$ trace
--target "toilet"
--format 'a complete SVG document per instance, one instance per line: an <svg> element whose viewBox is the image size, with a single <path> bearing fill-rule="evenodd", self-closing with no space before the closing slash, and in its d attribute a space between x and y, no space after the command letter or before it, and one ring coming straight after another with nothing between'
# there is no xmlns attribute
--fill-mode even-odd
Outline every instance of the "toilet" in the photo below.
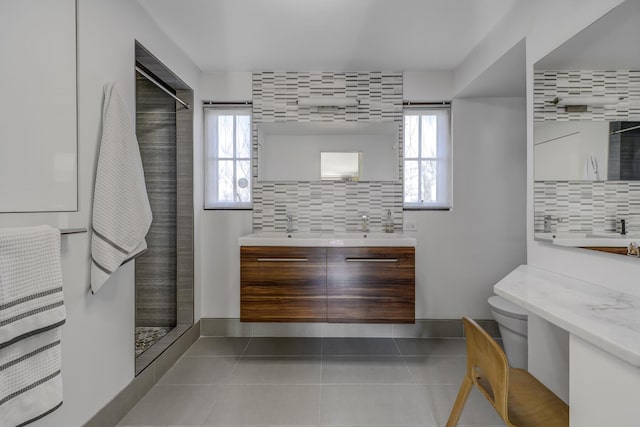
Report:
<svg viewBox="0 0 640 427"><path fill-rule="evenodd" d="M488 300L494 318L498 324L504 347L510 366L516 368L527 369L528 365L527 318L527 313L525 309L500 296L492 296Z"/></svg>

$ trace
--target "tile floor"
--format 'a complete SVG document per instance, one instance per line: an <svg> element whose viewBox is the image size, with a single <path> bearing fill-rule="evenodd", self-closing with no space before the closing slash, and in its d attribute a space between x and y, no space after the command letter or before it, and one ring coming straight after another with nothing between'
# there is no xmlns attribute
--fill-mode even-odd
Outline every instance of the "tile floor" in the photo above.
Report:
<svg viewBox="0 0 640 427"><path fill-rule="evenodd" d="M225 338L201 337L120 422L119 426L407 426L444 426L465 370L465 344L463 339L316 338ZM474 389L468 401L458 426L505 426L487 401Z"/></svg>

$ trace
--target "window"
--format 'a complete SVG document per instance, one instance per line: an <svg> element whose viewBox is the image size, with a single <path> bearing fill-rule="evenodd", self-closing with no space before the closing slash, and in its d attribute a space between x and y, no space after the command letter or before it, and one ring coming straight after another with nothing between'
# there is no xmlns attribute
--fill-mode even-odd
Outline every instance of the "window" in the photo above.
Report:
<svg viewBox="0 0 640 427"><path fill-rule="evenodd" d="M247 109L230 109L205 108L205 208L251 208L251 111Z"/></svg>
<svg viewBox="0 0 640 427"><path fill-rule="evenodd" d="M404 114L404 207L408 209L449 209L451 205L451 172L450 109L440 107L425 109L405 109Z"/></svg>

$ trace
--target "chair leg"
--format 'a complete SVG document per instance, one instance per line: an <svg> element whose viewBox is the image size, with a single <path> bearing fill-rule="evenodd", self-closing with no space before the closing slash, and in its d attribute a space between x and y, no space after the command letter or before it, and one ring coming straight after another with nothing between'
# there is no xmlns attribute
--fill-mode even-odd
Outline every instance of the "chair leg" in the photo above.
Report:
<svg viewBox="0 0 640 427"><path fill-rule="evenodd" d="M453 406L448 420L445 427L456 427L464 406L471 390L473 383L471 379L468 375L465 375L457 396L456 400Z"/></svg>

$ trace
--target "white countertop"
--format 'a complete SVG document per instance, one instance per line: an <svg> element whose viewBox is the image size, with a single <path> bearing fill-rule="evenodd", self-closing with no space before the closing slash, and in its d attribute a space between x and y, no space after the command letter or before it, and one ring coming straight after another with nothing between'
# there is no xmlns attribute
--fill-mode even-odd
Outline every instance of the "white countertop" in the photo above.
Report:
<svg viewBox="0 0 640 427"><path fill-rule="evenodd" d="M400 233L351 232L347 233L291 232L258 232L239 238L239 246L287 246L310 247L416 247L416 239Z"/></svg>
<svg viewBox="0 0 640 427"><path fill-rule="evenodd" d="M534 239L540 241L566 247L626 247L633 242L640 242L640 236L634 234L620 235L619 233L603 232L534 232Z"/></svg>
<svg viewBox="0 0 640 427"><path fill-rule="evenodd" d="M527 265L521 265L494 286L495 293L523 307L532 313L635 366L640 367L640 297L607 288Z"/></svg>

